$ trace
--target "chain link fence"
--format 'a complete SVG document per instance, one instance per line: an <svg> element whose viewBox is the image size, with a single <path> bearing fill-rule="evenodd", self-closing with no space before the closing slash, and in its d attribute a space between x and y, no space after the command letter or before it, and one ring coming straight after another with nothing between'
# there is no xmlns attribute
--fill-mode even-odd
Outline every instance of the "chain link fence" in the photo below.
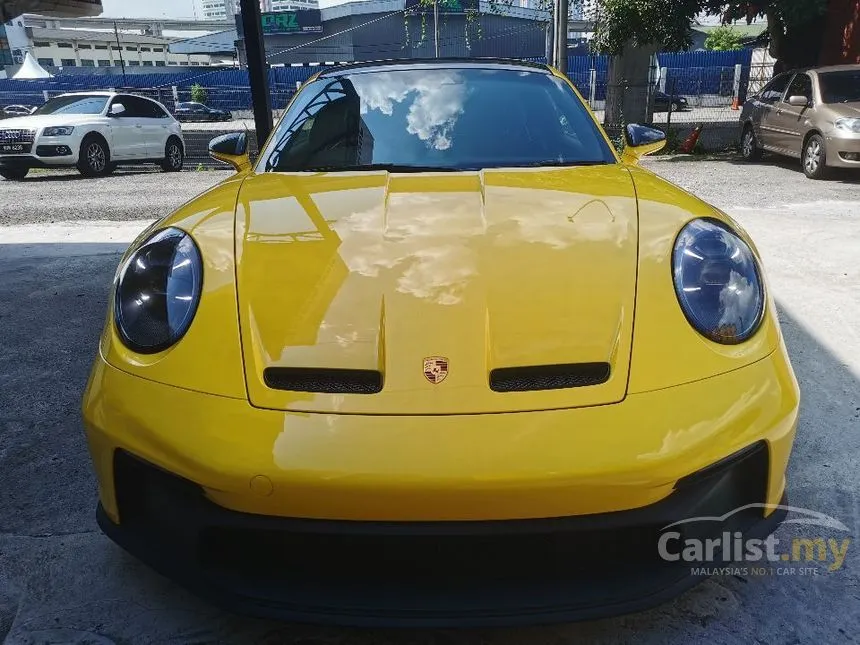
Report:
<svg viewBox="0 0 860 645"><path fill-rule="evenodd" d="M569 73L572 81L601 121L612 132L620 132L619 124L632 121L628 114L644 115L636 118L664 129L668 134L670 151L700 123L704 126L701 140L706 149L724 149L736 143L739 111L746 96L759 91L772 77L772 61L754 58L751 65L661 68L653 82L645 84L610 84L607 65L596 65L591 70L581 65ZM213 165L205 149L209 139L225 132L254 129L251 93L248 85L202 85L193 91L191 86L165 86L149 88L119 86L107 89L141 95L157 100L174 114L177 103L192 101L192 93L210 107L230 112L232 121L194 122L183 123L189 166ZM59 89L23 91L0 90L0 106L11 105L40 106L47 100L68 90ZM271 83L270 94L274 119L279 118L296 91L298 83ZM86 91L84 87L74 87L75 92Z"/></svg>

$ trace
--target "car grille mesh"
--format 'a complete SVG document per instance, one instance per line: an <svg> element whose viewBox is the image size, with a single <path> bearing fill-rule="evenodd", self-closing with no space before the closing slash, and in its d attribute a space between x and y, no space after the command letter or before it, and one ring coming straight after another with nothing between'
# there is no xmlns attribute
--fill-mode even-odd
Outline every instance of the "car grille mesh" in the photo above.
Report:
<svg viewBox="0 0 860 645"><path fill-rule="evenodd" d="M584 363L502 368L492 370L490 374L490 386L493 391L500 392L518 392L563 389L590 386L604 383L609 379L610 371L610 363L598 362L596 363Z"/></svg>
<svg viewBox="0 0 860 645"><path fill-rule="evenodd" d="M265 368L263 375L265 384L272 389L294 391L339 394L373 394L381 391L383 382L382 373L374 370L312 368L281 367Z"/></svg>
<svg viewBox="0 0 860 645"><path fill-rule="evenodd" d="M31 129L0 129L0 144L9 143L32 143L34 140L35 131Z"/></svg>

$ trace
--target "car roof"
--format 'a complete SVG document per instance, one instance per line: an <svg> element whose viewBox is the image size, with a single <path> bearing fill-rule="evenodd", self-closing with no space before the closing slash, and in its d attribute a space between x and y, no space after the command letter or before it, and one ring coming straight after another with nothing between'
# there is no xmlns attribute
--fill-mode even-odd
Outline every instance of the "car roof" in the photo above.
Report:
<svg viewBox="0 0 860 645"><path fill-rule="evenodd" d="M851 65L839 65L827 66L812 68L803 71L808 71L818 73L836 72L851 71L860 71L860 65L856 64Z"/></svg>
<svg viewBox="0 0 860 645"><path fill-rule="evenodd" d="M493 58L440 58L438 59L400 59L364 62L342 65L321 71L317 77L322 78L331 78L356 73L372 72L389 69L395 69L405 71L431 69L500 69L536 71L550 74L549 68L543 64L513 59Z"/></svg>
<svg viewBox="0 0 860 645"><path fill-rule="evenodd" d="M97 90L96 91L92 91L70 92L57 95L62 97L69 96L115 96L119 93L112 91L101 91Z"/></svg>

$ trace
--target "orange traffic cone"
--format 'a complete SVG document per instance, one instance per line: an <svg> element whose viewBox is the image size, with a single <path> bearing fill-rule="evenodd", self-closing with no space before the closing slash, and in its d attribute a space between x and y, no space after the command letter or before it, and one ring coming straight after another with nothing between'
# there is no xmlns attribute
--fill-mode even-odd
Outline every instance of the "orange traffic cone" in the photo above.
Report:
<svg viewBox="0 0 860 645"><path fill-rule="evenodd" d="M679 152L683 154L688 154L692 153L698 140L703 127L700 123L694 129L688 137L680 147Z"/></svg>

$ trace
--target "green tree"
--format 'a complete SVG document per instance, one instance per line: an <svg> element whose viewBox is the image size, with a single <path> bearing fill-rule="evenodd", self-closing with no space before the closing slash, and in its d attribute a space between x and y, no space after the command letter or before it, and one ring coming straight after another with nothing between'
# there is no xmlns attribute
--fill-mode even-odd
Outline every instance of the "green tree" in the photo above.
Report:
<svg viewBox="0 0 860 645"><path fill-rule="evenodd" d="M596 22L593 45L600 53L619 54L626 46L643 47L651 45L663 50L676 51L690 47L693 18L702 13L719 16L725 25L740 20L746 20L748 24L760 16L766 18L772 56L778 60L777 68L789 68L816 64L829 0L585 0L586 13Z"/></svg>
<svg viewBox="0 0 860 645"><path fill-rule="evenodd" d="M191 94L191 101L201 103L206 103L208 98L208 93L206 89L198 83L195 83L191 88L190 92Z"/></svg>
<svg viewBox="0 0 860 645"><path fill-rule="evenodd" d="M704 46L706 50L717 51L730 51L742 49L741 34L729 26L724 25L712 30L705 39Z"/></svg>
<svg viewBox="0 0 860 645"><path fill-rule="evenodd" d="M776 72L799 67L816 65L825 27L828 0L756 0L752 1L740 0L703 0L702 10L712 15L720 16L725 25L739 20L745 20L748 24L759 17L765 17L767 21L770 55L778 61L774 68Z"/></svg>

